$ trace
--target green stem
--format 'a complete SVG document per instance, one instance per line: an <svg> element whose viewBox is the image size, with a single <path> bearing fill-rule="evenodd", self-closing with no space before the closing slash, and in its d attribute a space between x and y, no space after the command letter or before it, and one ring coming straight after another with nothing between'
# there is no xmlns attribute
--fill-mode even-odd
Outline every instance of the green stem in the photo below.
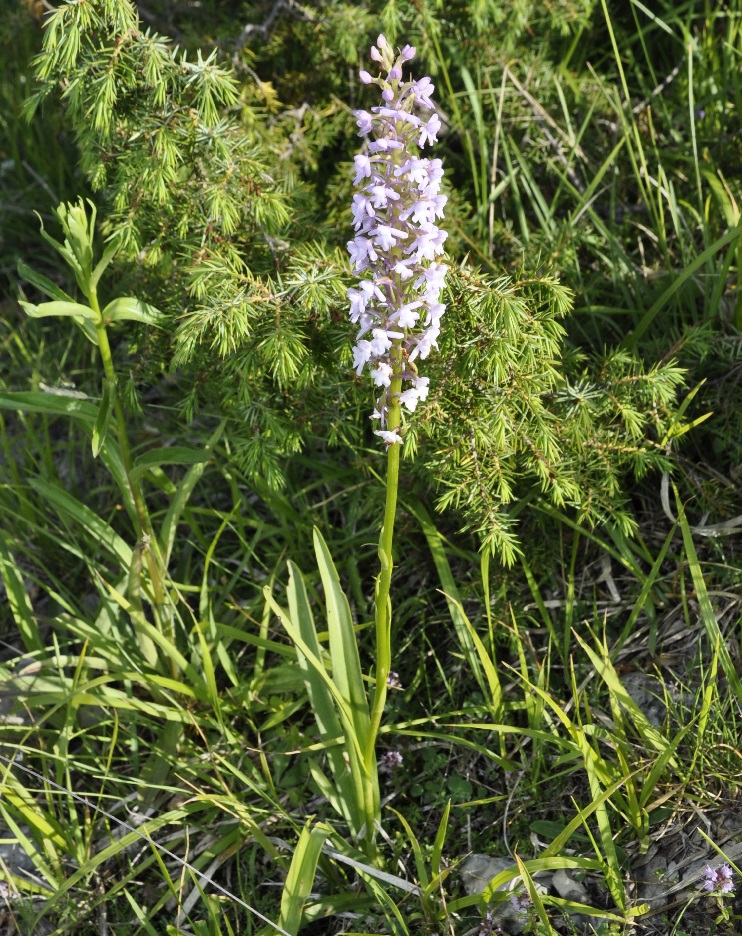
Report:
<svg viewBox="0 0 742 936"><path fill-rule="evenodd" d="M370 728L365 751L365 760L368 774L373 777L376 772L376 742L379 732L387 695L387 681L391 666L391 610L390 589L393 567L393 536L397 502L401 448L400 444L391 444L388 449L385 514L378 550L381 566L381 570L377 581L375 601L376 647L376 672L375 687L370 719ZM391 401L387 418L387 427L391 432L398 428L401 422L401 410L399 399L402 387L402 376L392 378L390 390ZM392 353L393 371L398 373L402 370L401 347L395 346Z"/></svg>
<svg viewBox="0 0 742 936"><path fill-rule="evenodd" d="M153 589L156 612L165 607L167 603L164 583L165 573L164 563L157 538L154 532L142 489L138 479L132 477L133 460L126 427L125 416L117 388L117 379L105 322L102 316L97 296L97 290L92 288L88 297L91 309L98 315L95 325L100 353L106 380L111 388L116 424L116 432L123 462L136 512L138 528L137 533L140 542L140 546L145 554ZM168 632L167 636L174 640L174 634ZM156 619L160 624L160 614L156 613ZM172 631L171 626L165 630ZM164 616L169 620L169 614Z"/></svg>

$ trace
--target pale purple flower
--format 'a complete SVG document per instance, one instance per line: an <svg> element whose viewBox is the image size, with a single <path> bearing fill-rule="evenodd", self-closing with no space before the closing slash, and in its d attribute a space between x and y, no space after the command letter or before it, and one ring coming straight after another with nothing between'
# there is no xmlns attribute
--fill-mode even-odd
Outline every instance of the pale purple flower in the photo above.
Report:
<svg viewBox="0 0 742 936"><path fill-rule="evenodd" d="M431 99L435 89L429 77L425 77L412 83L412 91L418 103L425 107L432 109L434 106Z"/></svg>
<svg viewBox="0 0 742 936"><path fill-rule="evenodd" d="M403 281L411 278L414 274L410 267L412 260L401 260L392 268L394 272L398 274Z"/></svg>
<svg viewBox="0 0 742 936"><path fill-rule="evenodd" d="M410 411L414 411L420 399L419 391L413 387L401 393L399 398L401 403Z"/></svg>
<svg viewBox="0 0 742 936"><path fill-rule="evenodd" d="M349 288L347 295L351 302L350 318L353 323L362 323L361 334L365 333L371 326L374 320L366 311L367 305L375 299L382 301L384 297L377 285L371 281L360 281L359 289Z"/></svg>
<svg viewBox="0 0 742 936"><path fill-rule="evenodd" d="M371 343L367 340L362 339L358 341L353 349L354 361L354 366L359 376L364 366L371 358L372 354Z"/></svg>
<svg viewBox="0 0 742 936"><path fill-rule="evenodd" d="M380 769L391 771L401 766L403 762L403 757L400 751L390 751L382 753L380 760Z"/></svg>
<svg viewBox="0 0 742 936"><path fill-rule="evenodd" d="M398 672L390 670L387 676L386 682L388 687L394 689L400 690L403 688Z"/></svg>
<svg viewBox="0 0 742 936"><path fill-rule="evenodd" d="M431 326L418 340L413 350L408 357L411 363L419 356L422 359L426 359L433 347L437 347L436 339L440 333L439 329Z"/></svg>
<svg viewBox="0 0 742 936"><path fill-rule="evenodd" d="M372 197L372 201L374 208L386 208L389 200L399 200L400 194L393 189L380 182L379 184L371 185L370 190ZM366 199L364 195L354 195L354 201L361 198Z"/></svg>
<svg viewBox="0 0 742 936"><path fill-rule="evenodd" d="M354 365L359 375L367 364L376 385L383 388L372 417L380 420L381 429L376 432L388 446L402 441L398 431L386 431L388 413L395 398L410 413L428 396L428 378L420 378L413 361L425 358L436 345L445 306L440 299L447 267L436 259L442 255L447 234L435 224L443 215L447 197L439 193L443 172L442 160L421 157L417 148L436 142L442 124L436 112L422 118L413 108L432 108L433 85L429 78L404 80L404 65L415 56L415 49L406 44L397 55L382 34L371 50L371 59L382 67L378 79L362 70L361 81L380 87L382 104L356 112L360 136L371 136L366 152L354 157L355 183L359 188L353 199L352 211L356 236L347 245L354 268L367 276L348 292L351 321L360 327L354 350Z"/></svg>
<svg viewBox="0 0 742 936"><path fill-rule="evenodd" d="M376 245L384 252L392 250L397 245L395 239L404 239L409 237L409 232L404 230L386 225L379 224L369 232L376 237Z"/></svg>
<svg viewBox="0 0 742 936"><path fill-rule="evenodd" d="M380 437L385 443L387 447L393 444L402 442L402 439L394 429L394 431L380 430L375 430L374 434Z"/></svg>
<svg viewBox="0 0 742 936"><path fill-rule="evenodd" d="M525 915L529 911L532 906L532 902L530 896L524 892L515 892L511 894L510 899L511 904L518 914Z"/></svg>
<svg viewBox="0 0 742 936"><path fill-rule="evenodd" d="M426 377L414 377L412 381L420 401L425 401L428 395L430 378Z"/></svg>
<svg viewBox="0 0 742 936"><path fill-rule="evenodd" d="M419 319L419 312L416 310L421 307L423 303L419 301L407 303L394 313L392 317L395 319L395 323L398 327L411 328L415 326Z"/></svg>
<svg viewBox="0 0 742 936"><path fill-rule="evenodd" d="M356 193L353 197L352 211L354 218L354 227L356 231L362 228L368 217L375 217L375 212L372 201L364 194Z"/></svg>
<svg viewBox="0 0 742 936"><path fill-rule="evenodd" d="M371 376L374 380L376 386L390 386L392 374L392 370L391 366L383 361L380 361L375 368L371 370Z"/></svg>
<svg viewBox="0 0 742 936"><path fill-rule="evenodd" d="M359 128L359 133L365 134L371 131L373 125L372 122L372 116L366 111L361 110L354 113L357 119L356 122Z"/></svg>
<svg viewBox="0 0 742 936"><path fill-rule="evenodd" d="M377 261L378 256L374 248L374 242L370 239L359 235L354 240L348 243L348 250L355 264L356 270L361 271L367 268L368 265L367 260Z"/></svg>
<svg viewBox="0 0 742 936"><path fill-rule="evenodd" d="M414 252L418 262L424 259L430 260L434 260L435 256L443 253L443 244L447 237L447 232L441 230L430 222L423 222L420 226L420 232L413 243L407 249L408 254Z"/></svg>
<svg viewBox="0 0 742 936"><path fill-rule="evenodd" d="M441 127L441 120L435 112L424 126L419 141L419 146L424 146L426 142L434 143L437 142L437 134Z"/></svg>
<svg viewBox="0 0 742 936"><path fill-rule="evenodd" d="M398 141L382 139L370 143L368 147L369 152L375 154L381 152L387 152L396 149L401 149L403 145Z"/></svg>
<svg viewBox="0 0 742 936"><path fill-rule="evenodd" d="M370 158L363 154L359 154L354 157L354 162L356 170L356 176L354 180L354 184L358 185L364 178L372 175L372 168Z"/></svg>
<svg viewBox="0 0 742 936"><path fill-rule="evenodd" d="M446 268L439 264L434 262L422 270L419 278L414 285L418 288L424 285L426 293L434 291L439 292L443 287L443 283L446 273ZM408 264L411 261L403 261Z"/></svg>
<svg viewBox="0 0 742 936"><path fill-rule="evenodd" d="M705 880L701 888L707 891L719 894L726 894L734 892L734 884L732 880L733 874L732 868L726 864L722 864L719 868L715 869L708 865L705 870Z"/></svg>

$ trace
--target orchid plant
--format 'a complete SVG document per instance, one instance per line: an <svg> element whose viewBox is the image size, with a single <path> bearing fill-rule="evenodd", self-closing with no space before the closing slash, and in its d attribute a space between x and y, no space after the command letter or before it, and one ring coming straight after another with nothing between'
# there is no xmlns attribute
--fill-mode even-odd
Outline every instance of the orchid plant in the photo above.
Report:
<svg viewBox="0 0 742 936"><path fill-rule="evenodd" d="M362 69L359 76L365 85L375 84L381 91L382 104L355 113L361 137L374 136L365 153L355 155L355 184L361 188L353 197L355 238L348 242L348 250L356 272L370 273L349 291L351 321L361 326L353 352L358 375L369 364L375 385L382 388L371 418L381 425L374 433L382 438L388 451L386 506L379 548L381 571L376 588L376 680L367 750L367 763L373 756L383 712L391 663L391 619L389 594L393 564L392 544L398 485L402 418L402 406L411 412L427 397L429 378L419 375L415 362L418 357L424 360L435 346L445 305L440 300L447 268L436 260L443 252L447 233L437 226L448 198L439 192L444 170L440 159L420 158L414 148L434 143L442 122L435 112L425 120L412 111L415 107L433 110L431 78L404 81L403 66L416 55L416 48L406 45L397 56L383 35L379 35L370 57L381 66L382 74L376 77Z"/></svg>
<svg viewBox="0 0 742 936"><path fill-rule="evenodd" d="M328 677L300 571L290 563L289 611L280 607L266 588L266 599L295 643L308 694L335 781L334 787L315 762L311 772L322 792L347 821L354 841L365 842L363 853L368 861L380 862L375 842L380 820L377 742L389 687L397 676L392 671L390 586L393 566L393 537L405 412L412 413L428 394L429 378L419 375L417 360L424 360L436 346L445 305L440 301L447 268L440 260L447 234L435 224L442 218L447 197L440 192L443 170L441 159L420 158L418 149L434 143L442 122L433 109L431 78L405 80L404 67L417 53L409 44L396 53L382 34L371 49L371 59L380 67L378 76L361 69L361 82L380 88L381 104L355 112L360 136L371 139L354 161L356 192L353 197L354 238L347 243L354 270L363 276L348 292L351 322L359 327L354 348L354 363L359 376L367 366L379 392L371 418L387 452L386 503L378 551L381 567L375 588L375 675L371 705L367 697L349 605L321 533L315 529L315 549L325 592L332 677ZM297 850L296 862L307 862L308 850ZM381 758L384 769L400 756ZM341 737L346 748L342 757L336 746ZM315 873L305 863L302 872Z"/></svg>

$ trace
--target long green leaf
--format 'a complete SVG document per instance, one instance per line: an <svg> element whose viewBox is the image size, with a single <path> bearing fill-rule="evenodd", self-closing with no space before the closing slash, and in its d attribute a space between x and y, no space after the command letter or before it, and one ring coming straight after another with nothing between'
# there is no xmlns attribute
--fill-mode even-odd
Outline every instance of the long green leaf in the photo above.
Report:
<svg viewBox="0 0 742 936"><path fill-rule="evenodd" d="M363 680L356 636L347 598L341 588L338 574L327 546L319 530L314 527L314 548L324 589L329 637L329 645L333 671L333 680L351 713L355 731L363 749L370 729L368 701Z"/></svg>
<svg viewBox="0 0 742 936"><path fill-rule="evenodd" d="M124 568L128 569L131 565L132 555L132 549L114 530L91 509L79 501L63 489L40 478L32 478L29 483L40 495L52 503L71 517L92 536L120 560Z"/></svg>
<svg viewBox="0 0 742 936"><path fill-rule="evenodd" d="M125 320L137 321L149 325L161 327L164 316L162 312L147 303L132 297L120 297L113 300L104 308L102 313L104 320L114 322Z"/></svg>
<svg viewBox="0 0 742 936"><path fill-rule="evenodd" d="M269 589L265 586L264 595L271 608L278 618L294 643L302 652L310 664L323 680L331 693L337 706L343 728L343 733L347 744L352 745L360 763L364 762L363 757L361 742L356 733L350 707L333 680L329 677L323 664L310 649L303 639L290 617L277 603L270 593Z"/></svg>
<svg viewBox="0 0 742 936"><path fill-rule="evenodd" d="M341 815L348 821L355 834L359 833L365 821L362 778L351 749L347 752L351 762L346 762L343 752L335 744L327 748L327 754L337 789ZM321 739L325 743L342 735L341 723L337 716L332 694L322 678L297 646L297 659L303 675L306 689ZM323 659L306 590L301 572L293 563L289 562L289 584L288 589L289 613L306 644L318 660Z"/></svg>
<svg viewBox="0 0 742 936"><path fill-rule="evenodd" d="M454 603L458 609L462 620L469 632L472 641L475 647L485 675L489 692L484 694L493 719L500 722L502 715L502 693L500 681L494 664L484 644L476 630L468 618L459 602L446 595L445 597Z"/></svg>
<svg viewBox="0 0 742 936"><path fill-rule="evenodd" d="M37 305L20 300L18 301L28 316L33 318L56 317L68 317L86 319L95 322L98 318L97 313L88 306L77 303L57 300Z"/></svg>
<svg viewBox="0 0 742 936"><path fill-rule="evenodd" d="M90 435L99 413L99 407L94 401L84 398L40 391L0 392L0 408L20 412L30 412L52 416L64 416L78 420ZM120 451L117 444L109 437L103 447L100 456L116 481L122 496L128 514L136 521L136 512Z"/></svg>
<svg viewBox="0 0 742 936"><path fill-rule="evenodd" d="M91 273L89 281L91 288L96 288L101 276L116 254L122 243L122 235L120 231L116 231L112 236L105 248L101 258Z"/></svg>
<svg viewBox="0 0 742 936"><path fill-rule="evenodd" d="M405 816L390 806L386 807L391 810L397 817L404 827L406 834L412 848L419 882L420 887L424 892L428 887L430 881L421 847L419 842Z"/></svg>
<svg viewBox="0 0 742 936"><path fill-rule="evenodd" d="M448 910L452 912L479 904L486 906L501 887L520 875L520 871L515 862L512 867L507 868L492 878L482 893L454 900L448 904ZM541 858L526 861L525 865L531 875L540 871L551 871L563 869L603 870L600 860L587 858L561 857Z"/></svg>
<svg viewBox="0 0 742 936"><path fill-rule="evenodd" d="M546 933L552 929L542 900L538 891L535 886L533 879L528 869L519 855L516 852L514 856L517 863L521 878L526 888L535 912L544 928Z"/></svg>
<svg viewBox="0 0 742 936"><path fill-rule="evenodd" d="M40 291L52 299L63 302L74 303L74 299L49 279L36 271L21 260L19 260L17 266L18 273L20 277L30 283Z"/></svg>
<svg viewBox="0 0 742 936"><path fill-rule="evenodd" d="M311 821L305 826L300 835L283 889L278 925L293 936L298 934L305 902L311 891L319 858L324 844L330 832L329 828L319 824L310 829Z"/></svg>
<svg viewBox="0 0 742 936"><path fill-rule="evenodd" d="M642 738L658 752L662 754L667 750L668 742L650 722L644 713L631 697L621 682L619 677L612 664L606 648L601 647L603 652L599 656L575 630L574 636L590 659L593 666L602 679L611 694L630 715ZM674 767L678 766L676 760L671 757L670 764Z"/></svg>
<svg viewBox="0 0 742 936"><path fill-rule="evenodd" d="M719 661L733 693L738 700L742 699L742 687L724 638L719 628L718 622L712 606L693 540L692 533L683 507L675 490L678 513L678 522L681 528L686 555L699 606L701 619L712 647L719 647Z"/></svg>
<svg viewBox="0 0 742 936"><path fill-rule="evenodd" d="M135 900L125 887L123 893L130 905L138 920L140 925L149 936L158 936L157 932L149 921L147 915L149 911L145 911Z"/></svg>
<svg viewBox="0 0 742 936"><path fill-rule="evenodd" d="M136 458L130 475L133 479L140 477L151 468L166 465L194 465L209 461L213 455L207 451L180 446L170 446L151 450L141 455Z"/></svg>
<svg viewBox="0 0 742 936"><path fill-rule="evenodd" d="M601 796L604 789L597 775L595 758L585 757L584 764L592 799L599 802L594 810L604 856L603 864L606 883L611 894L617 906L622 910L626 910L626 895L622 880L620 864L615 844L605 800ZM585 821L584 827L590 837L590 830Z"/></svg>
<svg viewBox="0 0 742 936"><path fill-rule="evenodd" d="M194 489L206 467L206 461L193 464L179 484L177 491L171 502L162 525L160 535L160 545L166 564L169 560L175 541L178 523ZM211 453L225 429L226 422L222 421L212 434L204 448L204 453Z"/></svg>
<svg viewBox="0 0 742 936"><path fill-rule="evenodd" d="M56 889L59 885L59 881L51 867L37 849L10 812L0 800L0 814L6 827L14 836L25 853L30 859L39 873L52 888ZM4 789L0 785L0 792L4 793Z"/></svg>
<svg viewBox="0 0 742 936"><path fill-rule="evenodd" d="M14 392L0 391L0 408L20 412L32 412L50 415L59 415L73 417L94 425L98 411L98 407L94 402L76 397L65 396L39 391L28 391Z"/></svg>

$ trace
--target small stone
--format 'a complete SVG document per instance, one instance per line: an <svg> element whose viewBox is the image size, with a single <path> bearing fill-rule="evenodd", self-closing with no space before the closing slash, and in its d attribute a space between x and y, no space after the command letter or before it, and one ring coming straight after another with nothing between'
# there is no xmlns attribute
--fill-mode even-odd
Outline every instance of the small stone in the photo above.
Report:
<svg viewBox="0 0 742 936"><path fill-rule="evenodd" d="M663 686L660 680L650 674L639 672L625 674L622 678L622 683L627 692L637 706L653 726L658 727L662 725L667 715L667 710L664 700Z"/></svg>
<svg viewBox="0 0 742 936"><path fill-rule="evenodd" d="M18 842L11 842L13 843L0 845L0 860L8 869L12 873L16 873L20 870L31 872L35 871L35 865L30 857ZM0 828L0 839L9 839L13 837L11 832Z"/></svg>
<svg viewBox="0 0 742 936"><path fill-rule="evenodd" d="M589 904L589 893L586 887L575 879L569 871L565 869L558 869L554 874L552 880L552 885L562 899L573 901L574 903Z"/></svg>
<svg viewBox="0 0 742 936"><path fill-rule="evenodd" d="M659 910L667 905L667 891L670 885L667 880L668 874L668 860L660 855L653 855L641 868L637 874L637 898L640 903L649 903L651 910Z"/></svg>
<svg viewBox="0 0 742 936"><path fill-rule="evenodd" d="M492 857L481 854L473 853L467 857L460 867L460 872L465 891L470 896L481 894L493 878L503 871L514 867L514 862L510 858Z"/></svg>
<svg viewBox="0 0 742 936"><path fill-rule="evenodd" d="M464 888L469 896L483 893L493 878L504 871L516 868L512 859L472 853L459 867ZM496 905L491 904L488 909L493 925L500 928L502 932L513 936L522 933L528 920L527 916L515 908L509 899ZM498 888L498 891L523 891L523 886L518 877ZM549 893L545 878L551 879L551 875L539 875L539 880L533 881L539 894Z"/></svg>

